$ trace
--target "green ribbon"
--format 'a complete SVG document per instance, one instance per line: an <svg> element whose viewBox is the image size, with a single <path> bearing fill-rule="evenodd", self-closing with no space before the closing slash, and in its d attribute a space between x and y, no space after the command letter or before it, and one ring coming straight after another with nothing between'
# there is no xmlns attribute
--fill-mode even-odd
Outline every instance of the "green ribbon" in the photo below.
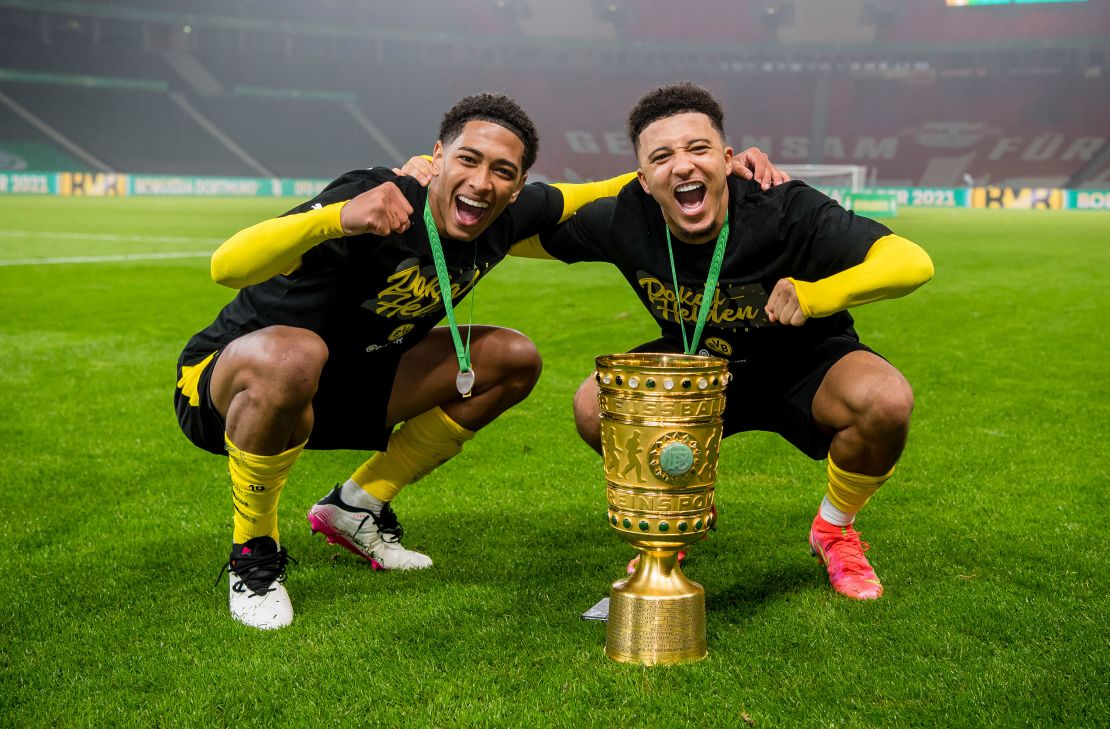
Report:
<svg viewBox="0 0 1110 729"><path fill-rule="evenodd" d="M470 339L472 326L468 325L468 331L467 340L464 346L455 320L450 281L442 249L442 245L430 206L429 197L425 203L423 215L439 284L441 300L444 306L458 361L460 373L467 373L471 371L470 357ZM471 311L471 324L473 317L473 298L472 296ZM477 249L475 245L475 258Z"/></svg>
<svg viewBox="0 0 1110 729"><path fill-rule="evenodd" d="M676 313L681 329L685 354L692 355L701 337L712 303L716 296L716 290L730 228L727 213L723 226L717 238L704 289L692 341L687 340L678 281L676 272L670 232L665 220L666 240L676 300Z"/></svg>

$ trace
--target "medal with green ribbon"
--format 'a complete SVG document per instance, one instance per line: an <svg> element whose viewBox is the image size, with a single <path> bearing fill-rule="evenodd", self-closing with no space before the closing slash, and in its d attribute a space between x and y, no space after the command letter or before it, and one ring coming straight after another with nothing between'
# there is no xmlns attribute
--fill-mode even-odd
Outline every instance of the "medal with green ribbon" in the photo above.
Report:
<svg viewBox="0 0 1110 729"><path fill-rule="evenodd" d="M443 254L441 242L434 219L430 209L430 202L426 199L423 215L436 271L441 296L458 361L459 371L456 377L456 388L463 398L471 397L475 379L475 372L470 362L470 338L473 316L473 297L471 305L471 321L468 325L467 341L464 346L455 320L451 289L451 284ZM477 248L475 243L475 264L477 255Z"/></svg>
<svg viewBox="0 0 1110 729"><path fill-rule="evenodd" d="M669 228L665 223L666 240L676 300L676 313L681 329L685 354L692 355L700 340L709 311L716 296L717 285L729 233L729 224L727 216L717 239L711 260L693 335L692 341L687 340L680 295Z"/></svg>

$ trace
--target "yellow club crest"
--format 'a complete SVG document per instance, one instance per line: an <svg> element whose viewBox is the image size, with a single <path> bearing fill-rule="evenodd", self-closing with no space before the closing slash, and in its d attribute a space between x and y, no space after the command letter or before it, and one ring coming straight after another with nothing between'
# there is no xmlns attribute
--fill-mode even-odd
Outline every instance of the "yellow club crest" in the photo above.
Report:
<svg viewBox="0 0 1110 729"><path fill-rule="evenodd" d="M705 340L705 346L710 349L726 357L732 354L732 347L726 340L716 337L712 337Z"/></svg>
<svg viewBox="0 0 1110 729"><path fill-rule="evenodd" d="M410 323L398 326L389 336L388 339L391 343L399 340L414 329L414 325Z"/></svg>

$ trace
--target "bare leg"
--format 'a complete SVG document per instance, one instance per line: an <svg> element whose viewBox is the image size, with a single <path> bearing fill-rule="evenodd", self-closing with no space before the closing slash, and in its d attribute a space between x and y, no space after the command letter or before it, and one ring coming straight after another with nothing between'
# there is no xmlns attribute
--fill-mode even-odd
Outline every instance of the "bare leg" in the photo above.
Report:
<svg viewBox="0 0 1110 729"><path fill-rule="evenodd" d="M902 374L885 360L869 352L858 351L847 354L829 370L815 396L812 407L815 420L820 426L834 432L830 450L830 458L845 471L879 477L889 472L898 460L906 443L913 404L912 389Z"/></svg>
<svg viewBox="0 0 1110 729"><path fill-rule="evenodd" d="M306 329L281 326L271 326L245 335L233 341L217 359L211 382L211 392L214 404L225 419L228 438L243 451L259 455L272 455L280 453L307 440L313 424L312 399L318 387L320 375L328 356L327 347L319 336Z"/></svg>
<svg viewBox="0 0 1110 729"><path fill-rule="evenodd" d="M284 584L286 551L279 547L278 510L280 496L288 475L312 429L312 402L328 352L321 338L309 330L274 325L239 337L225 348L213 367L210 389L213 402L225 421L233 502L233 545L229 563L229 607L234 619L257 628L276 628L290 624L294 613Z"/></svg>
<svg viewBox="0 0 1110 729"><path fill-rule="evenodd" d="M856 515L875 491L882 486L905 446L913 404L912 390L900 372L883 359L869 352L857 351L846 355L828 371L812 403L813 416L819 425L833 432L828 461L828 488L810 530L809 542L813 552L826 567L832 587L840 593L853 599L868 600L880 598L884 589L864 554L868 548L852 525Z"/></svg>
<svg viewBox="0 0 1110 729"><path fill-rule="evenodd" d="M387 425L391 426L439 406L455 422L471 431L482 428L511 407L526 398L538 380L542 367L542 360L533 343L518 331L499 327L473 326L471 336L471 361L477 376L471 397L463 398L456 389L458 362L449 330L442 327L434 329L419 343L403 355L395 378L387 412ZM459 331L466 340L466 326Z"/></svg>
<svg viewBox="0 0 1110 729"><path fill-rule="evenodd" d="M471 357L476 377L471 397L463 398L456 389L458 362L449 330L437 327L401 357L387 409L387 425L405 424L392 432L387 450L375 454L339 486L311 509L307 517L314 530L383 569L422 569L432 566L431 558L400 545L401 530L390 503L402 489L461 452L462 446L474 433L529 394L538 379L542 362L532 342L519 333L508 329L484 326L472 328Z"/></svg>
<svg viewBox="0 0 1110 729"><path fill-rule="evenodd" d="M576 427L581 438L598 453L602 454L602 446L600 430L600 406L598 401L599 387L592 373L581 384L575 394L573 404Z"/></svg>

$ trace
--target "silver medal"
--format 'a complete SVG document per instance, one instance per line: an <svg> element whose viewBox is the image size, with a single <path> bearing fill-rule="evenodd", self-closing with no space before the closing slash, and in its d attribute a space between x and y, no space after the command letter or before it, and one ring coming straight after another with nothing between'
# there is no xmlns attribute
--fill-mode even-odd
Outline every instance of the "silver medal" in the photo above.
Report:
<svg viewBox="0 0 1110 729"><path fill-rule="evenodd" d="M475 373L473 367L465 371L460 371L456 377L456 388L462 397L466 398L471 396L473 387L475 382Z"/></svg>

